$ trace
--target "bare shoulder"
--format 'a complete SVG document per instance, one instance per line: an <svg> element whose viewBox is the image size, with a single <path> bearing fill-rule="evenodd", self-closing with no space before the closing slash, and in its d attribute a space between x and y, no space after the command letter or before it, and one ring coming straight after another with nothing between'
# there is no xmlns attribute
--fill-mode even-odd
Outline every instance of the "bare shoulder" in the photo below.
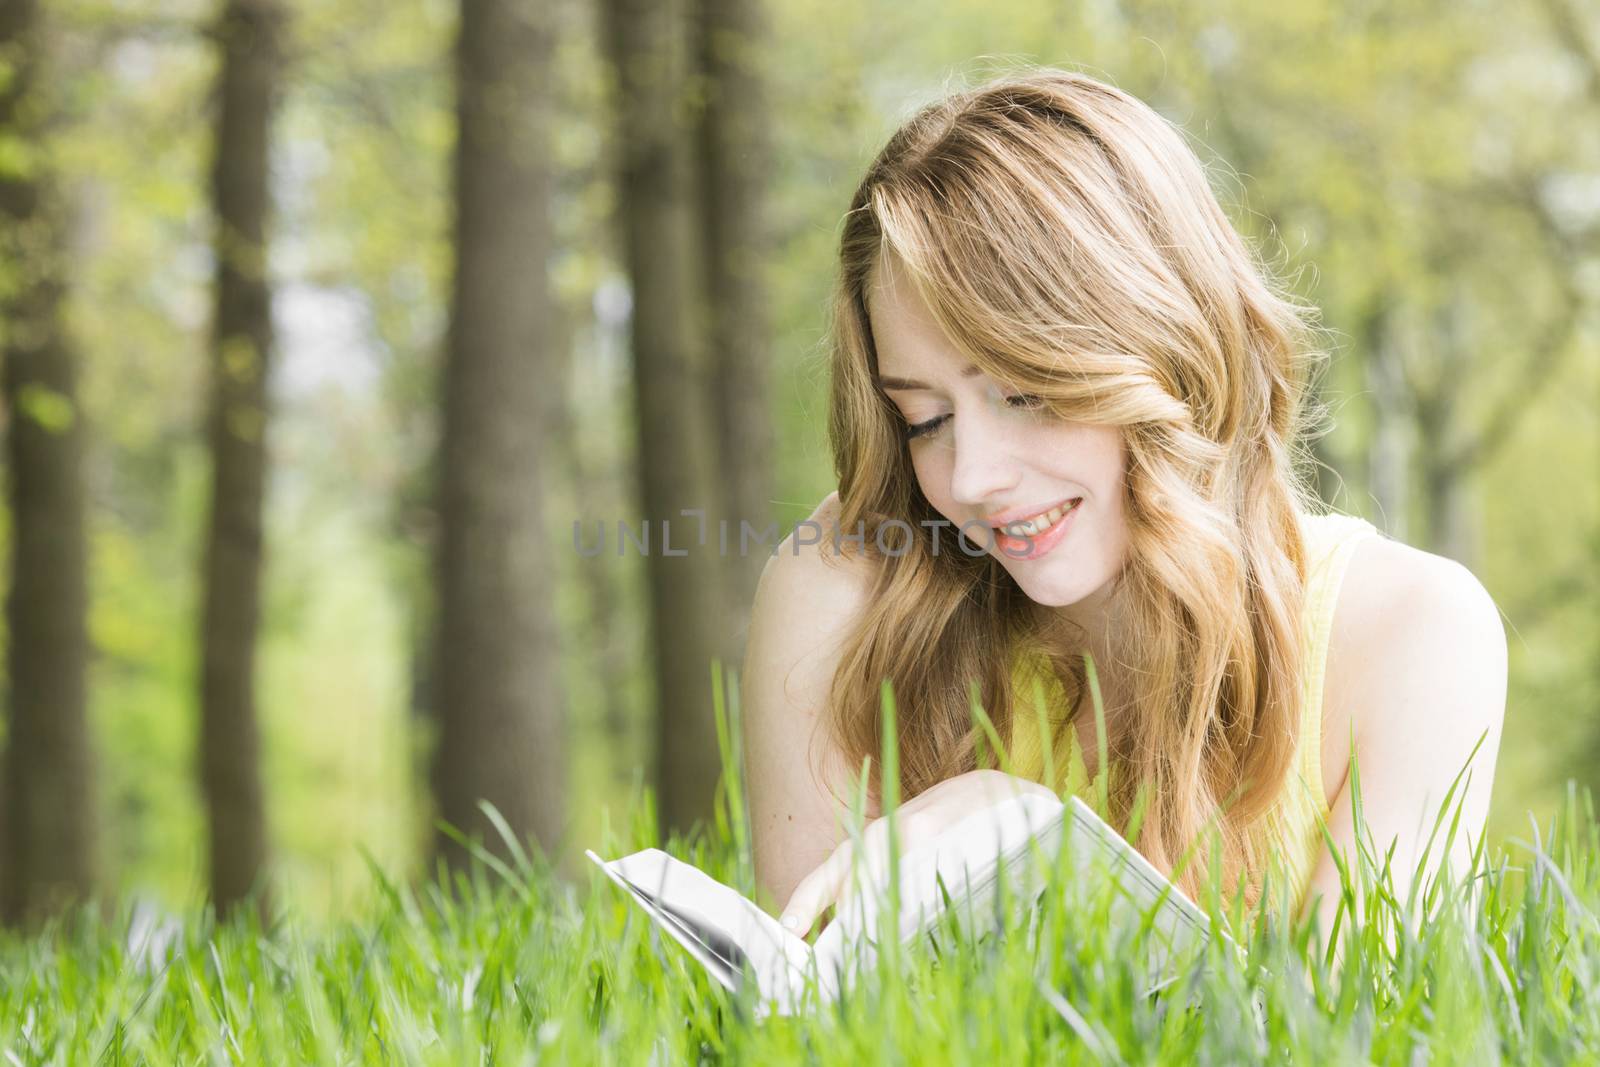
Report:
<svg viewBox="0 0 1600 1067"><path fill-rule="evenodd" d="M796 526L766 563L757 589L744 665L744 740L757 879L763 891L781 905L802 878L824 860L844 834L838 824L840 807L835 798L848 796L851 774L828 740L829 697L850 631L870 601L874 577L869 560L832 550L832 528L840 506L835 494L829 494L806 522Z"/></svg>
<svg viewBox="0 0 1600 1067"><path fill-rule="evenodd" d="M1367 537L1354 549L1341 584L1329 642L1324 694L1324 783L1333 794L1342 785L1352 732L1359 746L1436 745L1451 738L1458 743L1440 746L1454 751L1463 737L1477 738L1487 730L1497 745L1506 689L1507 645L1499 608L1479 578L1459 562L1386 537Z"/></svg>
<svg viewBox="0 0 1600 1067"><path fill-rule="evenodd" d="M1461 657L1506 649L1498 606L1477 575L1456 560L1420 549L1388 537L1367 537L1353 552L1340 593L1335 619L1335 635L1367 646L1366 651L1377 652L1374 634L1418 629L1435 630L1454 640Z"/></svg>
<svg viewBox="0 0 1600 1067"><path fill-rule="evenodd" d="M870 563L857 556L834 551L832 535L840 509L837 493L830 493L804 522L800 523L781 541L765 565L756 592L752 626L761 628L763 641L751 646L747 677L756 671L775 672L784 678L798 669L804 675L830 668L839 640L869 601L874 578Z"/></svg>
<svg viewBox="0 0 1600 1067"><path fill-rule="evenodd" d="M784 603L826 610L833 621L838 621L865 603L875 577L874 568L869 561L847 551L834 551L834 532L838 527L841 506L836 491L828 493L806 520L796 526L778 545L763 570L762 585L770 582L781 590Z"/></svg>

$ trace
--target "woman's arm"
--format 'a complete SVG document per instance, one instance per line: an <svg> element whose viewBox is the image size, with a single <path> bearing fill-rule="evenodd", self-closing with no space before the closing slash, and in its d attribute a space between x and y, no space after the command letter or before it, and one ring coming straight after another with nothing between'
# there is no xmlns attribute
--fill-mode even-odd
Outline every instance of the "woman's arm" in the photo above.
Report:
<svg viewBox="0 0 1600 1067"><path fill-rule="evenodd" d="M1466 870L1470 854L1484 832L1507 696L1507 644L1497 607L1478 579L1458 562L1385 540L1369 561L1370 571L1352 588L1347 618L1340 618L1337 631L1339 689L1349 710L1349 734L1326 739L1347 754L1353 733L1364 819L1380 860L1393 842L1394 890L1404 902L1449 787L1477 748L1452 808L1463 790L1461 821L1449 854L1450 868L1459 876ZM1331 853L1324 849L1311 880L1306 907L1317 909L1324 937L1328 937L1340 902L1340 878ZM1343 858L1353 866L1356 858L1352 790L1348 775L1334 803L1329 830ZM1427 878L1442 862L1450 815L1445 817L1422 877ZM1341 591L1340 614L1347 614L1345 593Z"/></svg>
<svg viewBox="0 0 1600 1067"><path fill-rule="evenodd" d="M822 527L820 544L796 545L793 531L767 562L756 593L743 668L743 742L758 890L766 896L756 902L775 914L802 878L830 855L845 836L843 826L849 807L835 801L828 791L848 800L856 774L842 765L825 733L824 710L846 631L865 603L869 591L868 576L858 559L833 556L831 539L839 502L831 493L810 517Z"/></svg>

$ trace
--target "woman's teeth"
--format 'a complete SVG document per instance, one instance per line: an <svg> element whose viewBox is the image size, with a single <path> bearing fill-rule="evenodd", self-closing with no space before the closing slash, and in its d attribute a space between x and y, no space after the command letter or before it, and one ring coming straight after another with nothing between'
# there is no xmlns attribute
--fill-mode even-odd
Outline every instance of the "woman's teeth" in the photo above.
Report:
<svg viewBox="0 0 1600 1067"><path fill-rule="evenodd" d="M1063 506L1059 506L1030 519L1011 524L1003 528L1008 535L1015 537L1032 537L1047 529L1081 502L1081 497Z"/></svg>

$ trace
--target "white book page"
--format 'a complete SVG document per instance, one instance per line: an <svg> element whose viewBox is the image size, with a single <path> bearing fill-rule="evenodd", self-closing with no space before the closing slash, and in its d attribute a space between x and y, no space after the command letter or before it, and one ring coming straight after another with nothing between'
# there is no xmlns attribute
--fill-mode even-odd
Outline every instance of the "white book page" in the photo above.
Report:
<svg viewBox="0 0 1600 1067"><path fill-rule="evenodd" d="M974 929L991 918L987 913L1003 871L1009 892L1024 896L1043 890L1042 875L1031 854L1034 841L1052 864L1065 829L1071 834L1071 861L1075 869L1086 874L1100 868L1112 877L1125 904L1119 909L1131 918L1149 914L1160 943L1155 949L1153 974L1160 972L1178 948L1210 935L1209 917L1077 796L1063 802L1027 793L976 811L902 856L900 868L901 913L898 933L905 942L933 924L945 906L939 881ZM853 962L870 965L887 883L881 873L869 882L863 869L858 883L846 891L835 921L818 938L813 950L820 970L842 978Z"/></svg>
<svg viewBox="0 0 1600 1067"><path fill-rule="evenodd" d="M1021 868L1022 864L1013 862L1036 837L1047 842L1051 826L1059 827L1066 806L1056 799L1030 793L1008 798L963 817L929 841L906 852L900 860L900 913L898 935L905 942L933 923L945 906L939 885L942 880L955 905L963 910L982 908L989 897L1001 866ZM813 950L821 970L838 972L853 947L876 938L886 885L883 875L870 880L863 868L854 887L848 884L833 922L818 938Z"/></svg>
<svg viewBox="0 0 1600 1067"><path fill-rule="evenodd" d="M659 849L647 849L607 863L591 851L586 854L654 916L660 925L684 945L727 988L736 992L742 981L752 981L762 997L787 1001L796 995L811 958L811 947L738 892Z"/></svg>
<svg viewBox="0 0 1600 1067"><path fill-rule="evenodd" d="M1160 901L1161 905L1154 917L1154 924L1170 944L1191 936L1208 937L1210 933L1209 919L1204 911L1149 863L1143 855L1077 797L1071 798L1073 843L1076 864L1081 868L1102 860L1116 877L1120 887L1142 911L1150 911Z"/></svg>

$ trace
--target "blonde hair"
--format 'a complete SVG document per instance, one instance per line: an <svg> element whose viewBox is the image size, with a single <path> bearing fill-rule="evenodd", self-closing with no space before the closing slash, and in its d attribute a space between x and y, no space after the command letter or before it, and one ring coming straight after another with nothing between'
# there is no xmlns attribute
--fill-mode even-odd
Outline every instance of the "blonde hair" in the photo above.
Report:
<svg viewBox="0 0 1600 1067"><path fill-rule="evenodd" d="M1295 512L1320 510L1297 470L1299 437L1317 414L1307 383L1317 361L1315 313L1273 284L1224 215L1194 154L1175 127L1130 94L1076 72L1036 68L951 95L920 110L891 137L861 181L845 218L832 314L830 431L844 533L865 530L864 556L880 543L901 553L876 568L874 594L848 637L829 700L829 732L850 767L880 753L880 687L886 678L895 690L903 799L977 765L978 739L969 705L970 682L1003 738L1015 704L1009 651L1035 641L1068 696L1058 730L1087 706L1084 663L1061 636L1059 613L1032 602L993 555L934 549L925 522L942 520L920 491L897 413L873 381L878 366L865 302L869 273L892 248L950 341L994 379L1040 397L1060 417L1119 428L1126 445L1125 500L1131 540L1116 595L1126 606L1118 645L1132 690L1127 712L1109 722L1114 813L1126 818L1142 793L1141 852L1169 874L1192 843L1202 860L1185 864L1178 883L1195 892L1210 859L1218 861L1225 883L1259 895L1262 861L1251 830L1272 807L1293 766L1299 730L1304 550Z"/></svg>

